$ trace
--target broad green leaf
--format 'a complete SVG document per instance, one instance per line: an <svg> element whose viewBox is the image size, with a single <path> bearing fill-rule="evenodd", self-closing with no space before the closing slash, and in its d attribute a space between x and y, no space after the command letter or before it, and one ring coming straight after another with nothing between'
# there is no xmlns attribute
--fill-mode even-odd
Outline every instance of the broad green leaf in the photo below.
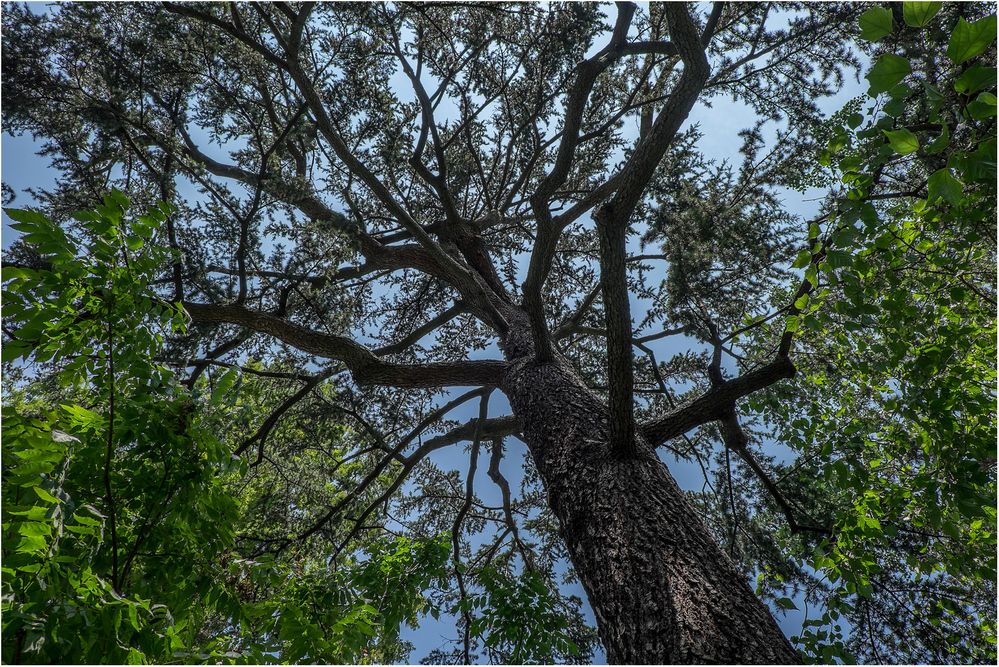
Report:
<svg viewBox="0 0 999 667"><path fill-rule="evenodd" d="M866 77L870 83L869 95L874 98L879 94L890 90L912 71L908 60L893 54L883 54L878 60Z"/></svg>
<svg viewBox="0 0 999 667"><path fill-rule="evenodd" d="M23 522L18 527L18 531L22 536L31 537L39 536L42 537L46 537L51 535L52 527L48 523L40 522Z"/></svg>
<svg viewBox="0 0 999 667"><path fill-rule="evenodd" d="M893 150L900 155L908 155L919 149L919 141L915 134L905 128L894 131L883 131L889 142Z"/></svg>
<svg viewBox="0 0 999 667"><path fill-rule="evenodd" d="M776 605L782 609L793 610L798 610L798 608L794 602L790 598L786 597L782 597L775 600Z"/></svg>
<svg viewBox="0 0 999 667"><path fill-rule="evenodd" d="M974 119L978 120L982 120L996 116L996 110L997 102L995 94L984 92L979 94L977 98L967 105L966 109L969 116Z"/></svg>
<svg viewBox="0 0 999 667"><path fill-rule="evenodd" d="M852 264L853 258L852 254L848 251L838 250L831 250L827 253L826 260L832 268L843 268Z"/></svg>
<svg viewBox="0 0 999 667"><path fill-rule="evenodd" d="M863 13L859 19L859 24L861 31L861 38L868 41L878 41L892 32L893 24L892 13L890 9L883 7L873 7Z"/></svg>
<svg viewBox="0 0 999 667"><path fill-rule="evenodd" d="M906 24L912 27L921 28L927 25L929 22L937 13L942 6L943 2L902 2L903 18Z"/></svg>
<svg viewBox="0 0 999 667"><path fill-rule="evenodd" d="M974 64L959 77L955 83L954 87L957 92L967 95L971 95L981 90L996 86L997 76L997 69L994 67L986 67L978 64Z"/></svg>
<svg viewBox="0 0 999 667"><path fill-rule="evenodd" d="M953 205L957 205L960 201L963 193L963 185L952 174L949 168L945 168L939 170L930 176L928 180L928 200L931 204L941 198Z"/></svg>
<svg viewBox="0 0 999 667"><path fill-rule="evenodd" d="M14 221L20 223L24 227L14 227L22 231L29 231L41 229L47 229L52 226L48 219L40 212L23 209L4 208L4 212Z"/></svg>
<svg viewBox="0 0 999 667"><path fill-rule="evenodd" d="M960 64L984 52L996 39L996 17L994 14L970 24L963 17L959 19L958 23L953 32L947 48L947 56L956 64Z"/></svg>
<svg viewBox="0 0 999 667"><path fill-rule="evenodd" d="M34 486L32 489L40 499L48 503L57 504L61 501L46 490L38 486Z"/></svg>

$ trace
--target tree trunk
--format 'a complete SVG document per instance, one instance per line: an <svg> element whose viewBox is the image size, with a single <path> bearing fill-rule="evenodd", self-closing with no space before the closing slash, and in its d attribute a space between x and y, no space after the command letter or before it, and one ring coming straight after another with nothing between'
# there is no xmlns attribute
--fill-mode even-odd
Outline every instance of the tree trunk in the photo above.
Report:
<svg viewBox="0 0 999 667"><path fill-rule="evenodd" d="M610 454L607 407L562 360L540 365L522 356L507 374L502 387L523 426L524 436L546 489L550 507L558 519L572 562L589 598L609 663L675 664L680 663L797 663L798 657L769 612L715 542L652 447L638 436L637 457L622 460Z"/></svg>

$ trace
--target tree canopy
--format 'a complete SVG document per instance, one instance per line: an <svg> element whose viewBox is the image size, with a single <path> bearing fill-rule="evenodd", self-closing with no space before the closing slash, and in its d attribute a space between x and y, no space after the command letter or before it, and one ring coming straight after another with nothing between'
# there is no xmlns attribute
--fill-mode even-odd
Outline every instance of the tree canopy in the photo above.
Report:
<svg viewBox="0 0 999 667"><path fill-rule="evenodd" d="M995 662L996 656L996 15L992 3L511 4L475 3L68 3L45 9L8 3L3 7L3 131L36 136L59 176L55 188L31 191L36 207L4 209L19 235L4 256L3 659L8 662L590 662L604 650L611 661ZM723 162L705 154L715 128L690 121L696 103L746 113L740 143ZM403 629L454 618L445 643L417 656ZM858 73L868 91L831 114L825 101ZM799 607L805 622L788 645L771 617ZM669 472L704 476L681 494ZM660 610L664 625L637 628L648 610ZM816 199L807 220L789 202Z"/></svg>

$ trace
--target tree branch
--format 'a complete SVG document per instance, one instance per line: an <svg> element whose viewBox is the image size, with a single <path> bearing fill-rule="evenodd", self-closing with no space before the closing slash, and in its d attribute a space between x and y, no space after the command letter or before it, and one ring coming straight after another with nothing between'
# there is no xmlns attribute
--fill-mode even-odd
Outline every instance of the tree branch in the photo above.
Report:
<svg viewBox="0 0 999 667"><path fill-rule="evenodd" d="M660 446L668 440L682 435L693 428L714 421L721 420L733 402L771 385L782 379L793 377L795 370L789 358L780 356L773 361L758 369L722 383L706 392L689 404L661 418L640 426L641 433L654 446Z"/></svg>
<svg viewBox="0 0 999 667"><path fill-rule="evenodd" d="M267 313L252 310L236 305L213 305L187 302L182 305L195 322L210 322L235 324L257 332L268 334L299 350L323 357L342 361L351 372L356 382L361 385L381 385L405 388L426 388L448 386L497 386L507 365L499 361L460 361L447 363L397 364L383 361L370 350L348 338L320 333Z"/></svg>
<svg viewBox="0 0 999 667"><path fill-rule="evenodd" d="M522 425L519 419L513 415L488 419L484 421L474 418L464 424L453 429L443 434L427 440L426 444L434 446L442 446L473 439L477 436L484 438L500 438L519 433L522 429Z"/></svg>
<svg viewBox="0 0 999 667"><path fill-rule="evenodd" d="M612 448L621 457L632 457L636 452L633 390L634 380L630 302L627 282L626 241L630 219L658 165L693 106L710 73L710 69L696 29L686 8L678 4L670 4L663 7L672 40L684 64L682 76L648 135L641 141L622 170L622 181L611 201L599 208L595 215L600 251L600 276L607 331L609 399L610 420L609 433Z"/></svg>
<svg viewBox="0 0 999 667"><path fill-rule="evenodd" d="M617 7L618 14L610 41L599 53L581 63L567 97L564 127L554 166L540 183L530 200L538 230L523 288L523 303L531 322L537 360L542 363L552 361L553 353L542 301L542 288L554 256L560 231L553 222L550 207L551 197L567 178L575 155L584 110L597 76L606 69L620 56L619 49L624 44L636 7L633 3L618 2Z"/></svg>

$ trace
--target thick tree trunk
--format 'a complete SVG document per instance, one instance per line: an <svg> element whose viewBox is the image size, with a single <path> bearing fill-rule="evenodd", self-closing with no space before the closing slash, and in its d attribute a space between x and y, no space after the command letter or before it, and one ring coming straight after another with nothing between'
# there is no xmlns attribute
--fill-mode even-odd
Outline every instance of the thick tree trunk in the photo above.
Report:
<svg viewBox="0 0 999 667"><path fill-rule="evenodd" d="M607 408L563 361L539 365L522 357L507 374L502 387L524 427L523 433L547 491L550 506L559 521L574 567L584 586L597 620L599 632L610 663L676 664L681 663L796 663L799 659L771 615L727 557L713 541L699 517L652 448L640 439L635 459L614 458L609 447Z"/></svg>

